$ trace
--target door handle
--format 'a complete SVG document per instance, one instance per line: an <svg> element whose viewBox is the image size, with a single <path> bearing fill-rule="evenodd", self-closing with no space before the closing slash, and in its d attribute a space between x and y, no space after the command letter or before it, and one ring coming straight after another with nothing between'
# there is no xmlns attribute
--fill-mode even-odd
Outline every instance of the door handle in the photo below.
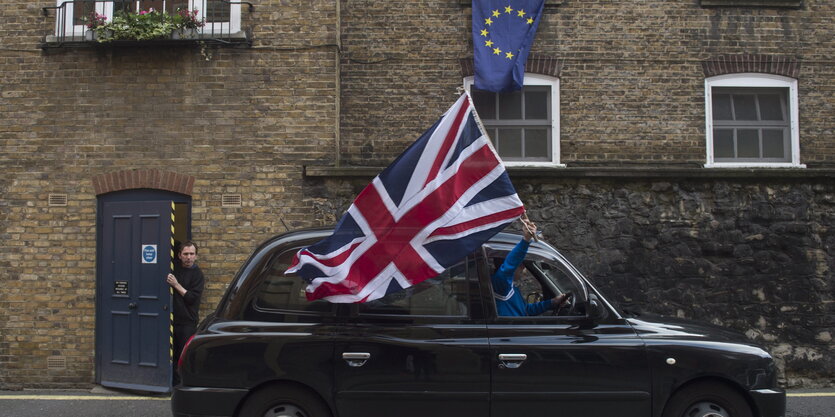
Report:
<svg viewBox="0 0 835 417"><path fill-rule="evenodd" d="M371 353L361 352L344 352L341 357L347 362L350 367L360 367L364 365L371 356Z"/></svg>
<svg viewBox="0 0 835 417"><path fill-rule="evenodd" d="M527 358L527 354L499 354L498 356L500 368L515 369L519 368L522 364Z"/></svg>
<svg viewBox="0 0 835 417"><path fill-rule="evenodd" d="M128 308L131 309L135 309L137 308L137 304L133 302L132 302L128 304Z"/></svg>

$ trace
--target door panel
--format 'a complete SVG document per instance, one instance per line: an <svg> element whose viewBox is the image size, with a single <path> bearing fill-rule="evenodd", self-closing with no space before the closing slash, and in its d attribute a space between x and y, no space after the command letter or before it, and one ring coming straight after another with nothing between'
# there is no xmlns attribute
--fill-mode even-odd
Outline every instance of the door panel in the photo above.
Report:
<svg viewBox="0 0 835 417"><path fill-rule="evenodd" d="M442 275L380 300L358 305L352 321L336 338L334 364L336 403L341 417L390 417L429 416L436 417L485 416L489 415L490 361L485 324L478 320L482 310L478 298L479 290L472 259L446 270Z"/></svg>
<svg viewBox="0 0 835 417"><path fill-rule="evenodd" d="M339 337L336 346L335 369L337 404L341 417L393 416L404 417L410 416L457 417L464 415L489 415L489 359L484 326L445 325L408 325L393 323L389 325L360 325L352 328L346 339ZM360 356L352 361L351 354L368 357L364 361Z"/></svg>
<svg viewBox="0 0 835 417"><path fill-rule="evenodd" d="M556 413L570 415L650 416L650 378L643 344L628 325L599 325L585 330L576 325L548 323L560 319L543 317L538 324L532 324L533 318L523 318L527 323L488 325L493 361L493 396L491 417L517 416L521 408L532 413ZM525 359L514 362L500 363L499 355L525 355Z"/></svg>
<svg viewBox="0 0 835 417"><path fill-rule="evenodd" d="M100 280L99 285L98 328L97 347L101 385L110 387L138 389L157 392L169 392L172 368L170 361L170 290L164 279L171 267L172 204L169 200L146 202L105 202L102 206L101 225L101 249L99 261Z"/></svg>

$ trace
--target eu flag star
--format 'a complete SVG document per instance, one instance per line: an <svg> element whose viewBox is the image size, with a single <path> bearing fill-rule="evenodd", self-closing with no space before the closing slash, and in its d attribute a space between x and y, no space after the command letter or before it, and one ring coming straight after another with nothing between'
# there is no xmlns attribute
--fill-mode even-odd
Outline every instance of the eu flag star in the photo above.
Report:
<svg viewBox="0 0 835 417"><path fill-rule="evenodd" d="M500 17L500 13L499 10L493 10L492 14L494 18L495 17Z"/></svg>
<svg viewBox="0 0 835 417"><path fill-rule="evenodd" d="M493 47L492 46L494 42L490 40L488 40L485 42L485 46L489 47Z"/></svg>
<svg viewBox="0 0 835 417"><path fill-rule="evenodd" d="M498 48L493 48L493 53L496 55L500 55L502 51Z"/></svg>
<svg viewBox="0 0 835 417"><path fill-rule="evenodd" d="M491 26L493 22L492 19L488 18L485 19L485 24L489 26L490 24Z"/></svg>
<svg viewBox="0 0 835 417"><path fill-rule="evenodd" d="M511 53L513 52L508 52L505 54L507 59L511 59L515 56Z"/></svg>
<svg viewBox="0 0 835 417"><path fill-rule="evenodd" d="M481 32L481 36L486 36L484 37L488 36L489 32L485 29L482 29Z"/></svg>
<svg viewBox="0 0 835 417"><path fill-rule="evenodd" d="M513 10L511 6L506 6L505 9L505 13L510 15Z"/></svg>
<svg viewBox="0 0 835 417"><path fill-rule="evenodd" d="M518 18L519 17L525 17L523 16L527 13L523 10L521 10L517 11Z"/></svg>
<svg viewBox="0 0 835 417"><path fill-rule="evenodd" d="M529 18L528 17L527 22L529 25L534 23L534 19L533 18Z"/></svg>

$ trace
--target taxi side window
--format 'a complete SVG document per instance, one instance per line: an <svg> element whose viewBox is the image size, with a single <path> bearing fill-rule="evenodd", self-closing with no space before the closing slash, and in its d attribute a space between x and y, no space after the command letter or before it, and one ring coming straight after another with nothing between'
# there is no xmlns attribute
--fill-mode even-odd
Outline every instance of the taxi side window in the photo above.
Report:
<svg viewBox="0 0 835 417"><path fill-rule="evenodd" d="M475 267L469 262L463 262L449 268L440 275L398 292L390 294L380 299L371 301L358 305L358 311L360 315L434 316L448 316L465 317L468 313L467 309L469 294L468 270Z"/></svg>
<svg viewBox="0 0 835 417"><path fill-rule="evenodd" d="M306 282L296 274L286 275L284 273L291 263L297 250L291 250L279 254L273 258L266 268L262 270L254 306L261 309L306 312L331 312L333 305L327 301L321 300L308 301L305 294Z"/></svg>

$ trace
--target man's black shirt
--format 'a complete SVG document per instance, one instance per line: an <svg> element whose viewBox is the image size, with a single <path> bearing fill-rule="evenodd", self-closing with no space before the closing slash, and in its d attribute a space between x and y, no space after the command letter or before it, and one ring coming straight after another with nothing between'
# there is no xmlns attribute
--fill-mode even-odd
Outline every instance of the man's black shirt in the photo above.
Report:
<svg viewBox="0 0 835 417"><path fill-rule="evenodd" d="M204 277L202 272L196 264L191 268L185 268L178 263L175 266L173 274L182 287L186 289L186 293L184 297L174 290L173 302L174 324L196 324L198 320L199 307L204 286Z"/></svg>

